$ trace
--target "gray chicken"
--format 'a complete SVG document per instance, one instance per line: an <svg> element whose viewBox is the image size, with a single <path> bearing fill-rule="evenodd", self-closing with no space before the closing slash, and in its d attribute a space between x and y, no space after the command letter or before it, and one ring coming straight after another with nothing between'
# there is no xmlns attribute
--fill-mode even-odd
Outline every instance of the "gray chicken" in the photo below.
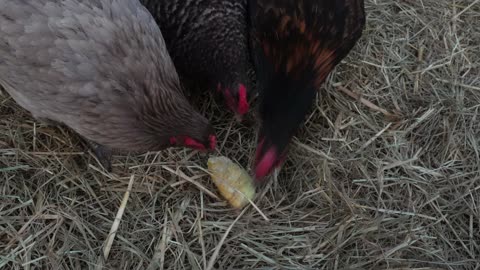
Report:
<svg viewBox="0 0 480 270"><path fill-rule="evenodd" d="M154 151L177 145L204 150L215 148L215 136L208 120L196 111L186 99L180 87L179 79L159 28L148 11L136 0L0 0L0 83L18 104L32 113L35 118L48 120L66 125L86 139L93 148L94 152L107 170L111 170L110 157L112 151L139 152Z"/></svg>

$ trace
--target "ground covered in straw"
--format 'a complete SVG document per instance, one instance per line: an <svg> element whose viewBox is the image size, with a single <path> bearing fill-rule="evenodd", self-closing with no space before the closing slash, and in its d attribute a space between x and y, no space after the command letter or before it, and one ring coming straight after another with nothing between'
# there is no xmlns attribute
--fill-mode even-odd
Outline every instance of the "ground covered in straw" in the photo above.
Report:
<svg viewBox="0 0 480 270"><path fill-rule="evenodd" d="M233 211L217 197L216 190L205 171L207 156L187 150L174 149L140 156L115 157L113 175L107 175L78 138L65 128L52 127L36 122L4 92L0 96L0 269L94 269L100 265L111 269L480 269L480 1L476 0L402 0L367 0L368 23L362 40L328 80L304 126L293 142L289 157L283 169L259 190L255 202L259 209L250 206L241 212ZM202 111L212 119L220 139L219 151L247 167L251 164L255 146L254 115L243 124L236 123L210 101L201 107ZM127 202L114 241L107 240L122 201ZM129 200L123 199L132 176ZM108 259L102 260L106 245L110 249Z"/></svg>

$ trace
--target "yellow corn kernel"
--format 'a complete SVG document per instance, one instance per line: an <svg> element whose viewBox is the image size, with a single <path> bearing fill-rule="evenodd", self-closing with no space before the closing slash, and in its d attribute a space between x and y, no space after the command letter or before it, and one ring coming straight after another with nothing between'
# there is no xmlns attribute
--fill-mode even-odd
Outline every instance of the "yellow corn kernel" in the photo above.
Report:
<svg viewBox="0 0 480 270"><path fill-rule="evenodd" d="M249 200L252 200L255 194L255 189L252 178L250 176L244 169L226 157L210 157L208 161L208 170L210 171L212 179L218 188L222 196L235 208L239 209L247 205Z"/></svg>

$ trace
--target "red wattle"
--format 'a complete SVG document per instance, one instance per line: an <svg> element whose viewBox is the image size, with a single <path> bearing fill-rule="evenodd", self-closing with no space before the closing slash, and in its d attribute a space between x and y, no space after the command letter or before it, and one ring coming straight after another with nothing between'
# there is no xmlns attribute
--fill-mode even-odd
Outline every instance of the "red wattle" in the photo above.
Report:
<svg viewBox="0 0 480 270"><path fill-rule="evenodd" d="M239 96L239 101L237 107L237 109L238 113L242 115L247 113L249 109L249 105L247 99L247 90L245 86L246 85L241 84L240 83L238 92Z"/></svg>
<svg viewBox="0 0 480 270"><path fill-rule="evenodd" d="M185 146L200 150L205 150L205 146L202 144L191 138L187 137L184 141Z"/></svg>
<svg viewBox="0 0 480 270"><path fill-rule="evenodd" d="M216 147L217 140L216 137L217 136L211 135L209 137L210 146L209 144L210 148L210 150L214 150Z"/></svg>
<svg viewBox="0 0 480 270"><path fill-rule="evenodd" d="M263 178L269 174L275 167L277 163L277 159L278 157L277 152L274 148L270 148L267 152L266 151L260 160L257 164L255 170L256 179L259 180Z"/></svg>

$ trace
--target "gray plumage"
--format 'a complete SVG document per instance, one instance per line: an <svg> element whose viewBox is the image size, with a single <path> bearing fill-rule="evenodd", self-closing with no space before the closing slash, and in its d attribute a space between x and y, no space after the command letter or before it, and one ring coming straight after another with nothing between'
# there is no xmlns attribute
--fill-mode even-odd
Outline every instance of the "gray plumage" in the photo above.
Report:
<svg viewBox="0 0 480 270"><path fill-rule="evenodd" d="M181 91L178 76L167 50L160 30L147 10L136 0L0 0L0 83L19 105L30 111L37 118L43 118L65 124L87 139L110 148L128 151L150 151L163 149L173 143L171 137L190 137L208 147L212 134L212 130L207 120L192 108Z"/></svg>

